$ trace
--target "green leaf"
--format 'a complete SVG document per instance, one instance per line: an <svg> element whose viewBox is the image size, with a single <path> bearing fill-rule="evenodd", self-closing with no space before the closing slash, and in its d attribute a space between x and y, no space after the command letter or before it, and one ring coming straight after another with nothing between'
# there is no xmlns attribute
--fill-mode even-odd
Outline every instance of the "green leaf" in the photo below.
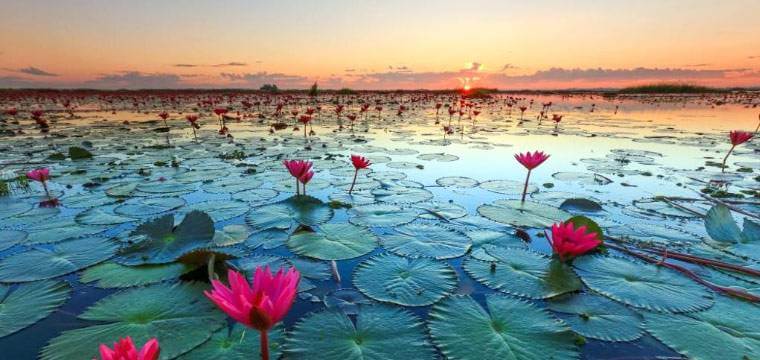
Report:
<svg viewBox="0 0 760 360"><path fill-rule="evenodd" d="M231 329L224 327L215 332L209 340L193 350L177 358L177 360L254 360L260 358L260 335L258 331L253 329L248 328L236 322ZM269 331L268 335L270 354L270 359L279 359L285 338L285 334L283 326L277 326Z"/></svg>
<svg viewBox="0 0 760 360"><path fill-rule="evenodd" d="M27 327L46 317L60 306L69 298L70 288L67 283L47 280L32 283L22 284L11 291L10 285L0 285L0 338L9 335Z"/></svg>
<svg viewBox="0 0 760 360"><path fill-rule="evenodd" d="M117 249L117 244L109 239L99 238L81 238L60 243L47 247L34 248L13 254L0 260L0 282L24 282L48 279L71 273L103 261L111 257Z"/></svg>
<svg viewBox="0 0 760 360"><path fill-rule="evenodd" d="M514 295L537 299L544 299L581 289L581 282L569 266L545 256L527 249L517 248L504 248L486 244L483 248L488 256L494 259L493 261L484 261L474 258L467 258L463 265L464 270L472 277L490 288Z"/></svg>
<svg viewBox="0 0 760 360"><path fill-rule="evenodd" d="M220 231L216 231L214 235L213 240L214 245L219 246L229 246L241 243L245 241L249 236L251 231L249 227L245 225L235 224L227 225Z"/></svg>
<svg viewBox="0 0 760 360"><path fill-rule="evenodd" d="M418 211L408 208L403 208L399 206L390 204L369 204L371 205L356 206L348 210L349 220L352 224L370 227L377 226L396 226L412 222L418 216Z"/></svg>
<svg viewBox="0 0 760 360"><path fill-rule="evenodd" d="M581 215L572 217L566 221L572 223L577 230L577 228L585 225L587 232L592 232L597 234L597 239L604 241L604 234L602 229L596 222L589 218Z"/></svg>
<svg viewBox="0 0 760 360"><path fill-rule="evenodd" d="M707 232L713 240L721 242L731 242L735 243L741 241L741 231L731 215L730 209L723 205L719 204L712 207L708 212L705 218L705 227Z"/></svg>
<svg viewBox="0 0 760 360"><path fill-rule="evenodd" d="M85 149L80 147L69 147L68 151L70 159L73 160L89 159L93 157L92 153Z"/></svg>
<svg viewBox="0 0 760 360"><path fill-rule="evenodd" d="M760 310L756 305L728 297L719 297L713 307L705 311L680 315L676 315L652 313L644 313L644 328L655 337L679 353L691 359L715 359L738 360L755 359L760 358L760 338L757 321L760 317Z"/></svg>
<svg viewBox="0 0 760 360"><path fill-rule="evenodd" d="M174 228L174 214L168 214L140 225L130 234L131 238L145 238L143 240L122 248L119 254L118 262L127 265L159 264L172 262L193 251L213 245L212 241L215 232L213 220L208 215L199 211L194 211L187 214L180 225Z"/></svg>
<svg viewBox="0 0 760 360"><path fill-rule="evenodd" d="M304 256L325 260L341 260L354 258L368 253L375 249L377 245L377 237L367 228L349 224L325 224L317 227L315 232L307 231L301 231L297 232L290 237L287 242L289 248L295 253Z"/></svg>
<svg viewBox="0 0 760 360"><path fill-rule="evenodd" d="M247 203L239 201L221 200L212 200L188 205L182 210L186 213L192 211L199 211L207 213L212 218L214 222L221 222L244 214L250 209Z"/></svg>
<svg viewBox="0 0 760 360"><path fill-rule="evenodd" d="M27 237L27 232L18 230L0 230L0 251L2 251L12 247L24 241Z"/></svg>
<svg viewBox="0 0 760 360"><path fill-rule="evenodd" d="M410 224L395 228L395 233L388 235L381 236L381 242L384 247L390 251L402 256L419 257L430 257L438 259L444 259L455 258L464 255L471 246L471 240L463 234L457 231L439 226L424 224Z"/></svg>
<svg viewBox="0 0 760 360"><path fill-rule="evenodd" d="M433 306L429 316L428 326L434 343L447 359L490 359L535 360L552 359L556 360L575 359L579 357L574 335L567 326L546 312L528 303L502 295L492 294L486 296L487 309L483 309L475 300L468 296L456 296L450 297Z"/></svg>
<svg viewBox="0 0 760 360"><path fill-rule="evenodd" d="M96 357L99 344L112 344L120 338L130 336L136 344L143 344L153 337L159 339L161 350L161 359L172 359L199 346L211 337L212 333L225 324L225 315L201 294L206 286L191 284L177 284L173 285L160 285L123 291L102 299L86 310L79 318L86 321L91 321L97 324L82 328L64 331L41 350L41 360L73 360L90 359Z"/></svg>
<svg viewBox="0 0 760 360"><path fill-rule="evenodd" d="M676 313L702 310L711 307L714 301L711 294L705 288L677 272L670 269L645 263L631 261L616 257L596 256L584 256L574 260L573 265L583 282L590 288L600 294L631 306L655 311Z"/></svg>
<svg viewBox="0 0 760 360"><path fill-rule="evenodd" d="M576 332L585 337L606 341L632 341L641 337L642 333L641 325L642 319L639 314L625 306L601 296L586 294L569 294L552 299L547 304L547 308L553 311L568 314L562 319Z"/></svg>
<svg viewBox="0 0 760 360"><path fill-rule="evenodd" d="M314 359L316 355L321 360L410 360L435 359L434 352L425 335L424 329L419 319L403 310L386 306L376 305L374 306L363 306L357 316L355 324L346 314L336 310L327 310L307 316L297 323L286 342L284 358L291 359Z"/></svg>
<svg viewBox="0 0 760 360"><path fill-rule="evenodd" d="M389 302L404 306L424 306L433 304L452 292L457 287L457 276L455 270L447 264L426 258L411 259L386 253L371 257L357 266L353 279L356 288L369 297L379 301Z"/></svg>
<svg viewBox="0 0 760 360"><path fill-rule="evenodd" d="M92 267L85 270L80 277L80 281L84 283L95 283L94 285L100 288L121 288L147 285L178 278L182 275L194 269L194 267L180 263L174 263L154 265L126 266L111 262L107 262Z"/></svg>
<svg viewBox="0 0 760 360"><path fill-rule="evenodd" d="M250 211L246 218L247 223L262 230L270 229L274 228L279 229L287 229L299 225L313 226L326 222L331 219L333 215L333 211L329 206L318 199L308 196L299 195L301 196L295 196L281 202L256 208Z"/></svg>
<svg viewBox="0 0 760 360"><path fill-rule="evenodd" d="M478 207L478 213L491 220L501 223L519 227L540 228L544 228L550 226L554 223L563 221L572 215L560 209L547 205L527 201L523 204L518 200L507 200L501 199L489 204L482 205Z"/></svg>

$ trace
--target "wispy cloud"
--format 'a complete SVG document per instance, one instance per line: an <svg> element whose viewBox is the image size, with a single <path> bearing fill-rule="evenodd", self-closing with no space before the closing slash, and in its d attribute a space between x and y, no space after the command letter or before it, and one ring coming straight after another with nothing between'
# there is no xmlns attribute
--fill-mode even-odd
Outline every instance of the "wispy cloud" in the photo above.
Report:
<svg viewBox="0 0 760 360"><path fill-rule="evenodd" d="M229 63L225 63L212 65L212 67L238 67L247 66L247 63L239 62L227 62Z"/></svg>
<svg viewBox="0 0 760 360"><path fill-rule="evenodd" d="M182 82L181 78L178 74L158 73L144 73L136 71L128 71L114 74L104 74L93 80L87 81L83 85L94 88L123 89L178 88L188 86Z"/></svg>
<svg viewBox="0 0 760 360"><path fill-rule="evenodd" d="M57 74L51 73L35 67L31 66L27 67L16 70L17 72L35 76L39 76L54 77L58 76Z"/></svg>
<svg viewBox="0 0 760 360"><path fill-rule="evenodd" d="M174 67L191 68L197 67L200 65L192 64L181 63L177 64L173 64L172 66Z"/></svg>

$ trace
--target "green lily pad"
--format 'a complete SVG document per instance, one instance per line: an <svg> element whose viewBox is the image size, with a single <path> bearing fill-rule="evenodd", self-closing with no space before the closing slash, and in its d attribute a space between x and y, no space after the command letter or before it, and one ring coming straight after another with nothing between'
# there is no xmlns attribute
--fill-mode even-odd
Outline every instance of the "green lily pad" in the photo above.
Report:
<svg viewBox="0 0 760 360"><path fill-rule="evenodd" d="M239 201L219 200L212 200L188 205L184 208L183 212L198 211L205 212L212 218L214 222L221 222L244 214L249 210L249 206L247 203Z"/></svg>
<svg viewBox="0 0 760 360"><path fill-rule="evenodd" d="M591 289L602 295L634 307L655 311L676 313L703 310L710 307L714 302L711 293L701 286L681 274L667 268L644 263L630 261L615 257L595 256L584 256L574 260L573 265L583 282Z"/></svg>
<svg viewBox="0 0 760 360"><path fill-rule="evenodd" d="M288 231L274 228L252 233L245 242L245 245L250 248L256 248L261 246L264 249L269 250L281 246L285 244L289 236Z"/></svg>
<svg viewBox="0 0 760 360"><path fill-rule="evenodd" d="M359 360L380 359L395 360L420 359L435 359L434 352L425 335L424 329L419 319L403 310L386 306L378 305L374 306L363 306L356 317L355 323L344 313L334 310L327 310L307 316L297 323L286 342L284 358L291 359L313 359L316 353L321 360Z"/></svg>
<svg viewBox="0 0 760 360"><path fill-rule="evenodd" d="M246 217L248 224L260 229L289 229L294 226L301 225L313 226L322 223L326 222L331 219L333 215L333 211L329 206L318 199L308 196L295 196L283 201L275 204L267 205L251 210Z"/></svg>
<svg viewBox="0 0 760 360"><path fill-rule="evenodd" d="M541 228L550 226L554 223L563 221L572 215L560 209L548 205L527 201L523 204L518 200L497 200L492 203L479 206L478 213L483 216L496 222L521 227Z"/></svg>
<svg viewBox="0 0 760 360"><path fill-rule="evenodd" d="M426 258L411 259L386 253L371 257L363 262L356 268L353 279L356 288L369 297L376 300L398 304L404 306L426 306L435 303L452 292L457 287L457 276L455 270L447 264Z"/></svg>
<svg viewBox="0 0 760 360"><path fill-rule="evenodd" d="M28 234L24 231L16 230L0 230L0 251L2 251L12 247L20 243L26 239Z"/></svg>
<svg viewBox="0 0 760 360"><path fill-rule="evenodd" d="M644 328L656 338L681 354L691 359L729 359L742 360L760 358L760 337L757 330L757 320L760 316L760 311L758 307L750 303L728 297L719 297L713 307L705 311L680 315L649 313L644 313Z"/></svg>
<svg viewBox="0 0 760 360"><path fill-rule="evenodd" d="M329 279L332 275L330 267L326 262L300 258L289 258L288 262L292 264L301 274L301 276L315 280L320 281Z"/></svg>
<svg viewBox="0 0 760 360"><path fill-rule="evenodd" d="M2 220L2 225L8 227L25 227L36 224L51 221L60 214L61 210L59 208L43 207L37 207L25 212Z"/></svg>
<svg viewBox="0 0 760 360"><path fill-rule="evenodd" d="M413 221L418 216L418 211L408 208L403 208L399 206L390 204L372 204L368 205L358 206L351 208L348 212L349 216L349 220L352 224L370 227L377 226L395 226L405 224Z"/></svg>
<svg viewBox="0 0 760 360"><path fill-rule="evenodd" d="M147 285L178 278L182 275L193 270L193 266L187 265L180 263L173 263L153 265L127 266L111 262L96 265L87 269L81 274L80 281L84 283L95 283L94 285L100 288L122 288Z"/></svg>
<svg viewBox="0 0 760 360"><path fill-rule="evenodd" d="M71 273L103 261L112 256L117 248L117 244L109 239L99 238L81 238L60 243L47 247L32 248L6 257L0 260L0 282L24 282L48 279Z"/></svg>
<svg viewBox="0 0 760 360"><path fill-rule="evenodd" d="M258 331L253 329L248 328L236 322L231 328L224 327L215 332L209 340L188 353L184 354L176 359L180 360L248 360L260 358L260 335ZM270 359L279 359L285 338L285 332L283 326L276 326L268 332L269 348Z"/></svg>
<svg viewBox="0 0 760 360"><path fill-rule="evenodd" d="M443 220L447 221L463 217L467 215L467 210L463 207L456 204L445 202L432 202L430 203L420 204L415 207L419 208L422 212L419 217L424 219L433 220Z"/></svg>
<svg viewBox="0 0 760 360"><path fill-rule="evenodd" d="M77 224L72 218L64 218L44 222L26 229L29 233L26 242L29 245L53 243L72 238L96 235L107 230L108 226L96 225L83 225Z"/></svg>
<svg viewBox="0 0 760 360"><path fill-rule="evenodd" d="M394 228L395 232L391 234L381 236L381 242L384 247L390 251L402 256L419 257L430 257L438 259L446 259L455 258L464 255L471 246L471 240L463 234L457 231L439 226L424 224L411 224Z"/></svg>
<svg viewBox="0 0 760 360"><path fill-rule="evenodd" d="M556 360L577 359L579 355L575 341L576 337L568 327L545 311L529 303L502 295L493 294L485 296L487 309L483 309L475 300L468 296L458 296L450 297L433 306L429 316L428 326L434 343L447 359L517 359L534 360L552 359Z"/></svg>
<svg viewBox="0 0 760 360"><path fill-rule="evenodd" d="M154 181L156 182L151 182L139 184L135 189L139 191L150 194L170 194L175 196L192 192L197 189L197 184L190 184L167 181Z"/></svg>
<svg viewBox="0 0 760 360"><path fill-rule="evenodd" d="M261 181L250 179L246 177L237 177L233 176L217 180L209 184L203 185L203 190L210 193L216 193L220 194L225 193L237 193L243 191L247 191L255 189L262 185Z"/></svg>
<svg viewBox="0 0 760 360"><path fill-rule="evenodd" d="M98 193L82 193L71 196L68 196L60 200L67 208L78 209L85 209L107 205L114 203L115 199L107 196L103 192Z"/></svg>
<svg viewBox="0 0 760 360"><path fill-rule="evenodd" d="M473 258L466 259L463 266L464 270L471 276L488 287L502 292L534 299L544 299L580 290L582 286L580 281L571 268L561 262L524 248L507 248L490 245L484 245L482 248L486 254L496 260L484 261Z"/></svg>
<svg viewBox="0 0 760 360"><path fill-rule="evenodd" d="M14 333L29 326L46 317L60 306L69 298L70 288L67 283L49 280L18 285L12 292L10 285L0 285L0 338Z"/></svg>
<svg viewBox="0 0 760 360"><path fill-rule="evenodd" d="M215 232L213 220L206 213L194 211L187 214L178 226L174 228L174 214L169 214L142 224L129 235L134 238L144 237L144 239L120 249L118 262L127 265L159 264L172 262L193 251L213 245L212 241Z"/></svg>
<svg viewBox="0 0 760 360"><path fill-rule="evenodd" d="M213 243L217 246L228 246L238 244L243 242L247 240L251 232L249 227L245 225L235 224L227 225L221 230L215 232L213 239Z"/></svg>
<svg viewBox="0 0 760 360"><path fill-rule="evenodd" d="M191 350L207 341L215 331L225 325L225 315L201 294L206 286L191 284L177 284L173 285L160 285L123 291L100 300L78 317L82 320L95 322L98 324L82 328L64 331L41 350L41 360L77 360L95 358L100 344L110 344L126 336L130 336L136 344L143 344L154 337L160 340L161 359L171 359Z"/></svg>
<svg viewBox="0 0 760 360"><path fill-rule="evenodd" d="M4 219L21 214L30 210L34 207L32 204L23 202L7 200L2 200L4 201L0 201L0 219Z"/></svg>
<svg viewBox="0 0 760 360"><path fill-rule="evenodd" d="M408 187L404 186L385 186L372 190L371 192L378 201L389 203L402 204L411 204L425 201L430 199L434 196L429 191L421 188Z"/></svg>
<svg viewBox="0 0 760 360"><path fill-rule="evenodd" d="M642 318L639 314L625 306L604 297L587 294L575 294L558 297L547 302L547 309L568 315L562 318L576 332L583 336L604 341L634 341L642 336L641 322Z"/></svg>
<svg viewBox="0 0 760 360"><path fill-rule="evenodd" d="M524 182L508 180L489 180L491 181L486 181L479 184L480 188L493 192L501 194L514 195L519 195L523 193L524 186ZM538 187L534 185L529 184L527 190L528 194L533 193L538 191Z"/></svg>
<svg viewBox="0 0 760 360"><path fill-rule="evenodd" d="M451 177L443 177L436 180L436 183L440 186L446 187L463 188L471 188L476 186L480 183L476 180L468 177L453 176Z"/></svg>
<svg viewBox="0 0 760 360"><path fill-rule="evenodd" d="M157 198L138 198L133 201L129 201L114 208L114 213L130 217L137 217L150 216L177 209L185 205L186 201L182 198L168 197L161 197Z"/></svg>
<svg viewBox="0 0 760 360"><path fill-rule="evenodd" d="M276 197L279 193L275 190L258 188L239 192L232 194L232 200L242 201L250 203L261 203Z"/></svg>
<svg viewBox="0 0 760 360"><path fill-rule="evenodd" d="M113 207L97 207L89 209L77 214L75 217L76 222L82 225L116 225L128 222L134 221L136 218L114 214L113 212Z"/></svg>
<svg viewBox="0 0 760 360"><path fill-rule="evenodd" d="M325 260L341 260L354 258L368 253L375 249L377 245L377 237L367 228L349 224L324 224L315 228L315 232L307 231L299 231L289 237L287 243L288 247L295 253L304 256Z"/></svg>

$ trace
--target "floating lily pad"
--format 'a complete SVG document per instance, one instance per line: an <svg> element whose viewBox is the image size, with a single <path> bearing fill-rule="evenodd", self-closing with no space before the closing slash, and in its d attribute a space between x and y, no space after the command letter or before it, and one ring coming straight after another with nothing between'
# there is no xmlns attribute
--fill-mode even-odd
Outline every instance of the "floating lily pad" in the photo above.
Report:
<svg viewBox="0 0 760 360"><path fill-rule="evenodd" d="M10 217L19 215L32 209L34 205L27 203L16 201L4 200L0 202L0 219L5 219Z"/></svg>
<svg viewBox="0 0 760 360"><path fill-rule="evenodd" d="M13 290L10 285L0 285L0 338L9 335L27 327L46 317L60 306L69 298L70 288L65 282L51 281L40 281L20 285Z"/></svg>
<svg viewBox="0 0 760 360"><path fill-rule="evenodd" d="M417 159L429 161L448 162L456 161L460 158L452 154L439 153L430 153L426 154L418 154Z"/></svg>
<svg viewBox="0 0 760 360"><path fill-rule="evenodd" d="M578 358L579 354L575 342L575 336L566 325L554 318L548 313L526 302L505 296L493 294L485 296L487 309L483 309L476 301L468 296L456 296L448 298L434 305L430 313L428 324L433 341L446 358L453 359L533 359L537 360L550 359L561 360Z"/></svg>
<svg viewBox="0 0 760 360"><path fill-rule="evenodd" d="M156 181L154 182L145 183L137 185L136 189L142 192L152 194L166 194L177 195L186 194L195 191L197 187L197 184L188 184L175 182L165 181Z"/></svg>
<svg viewBox="0 0 760 360"><path fill-rule="evenodd" d="M492 203L479 206L478 209L479 214L489 219L499 223L522 227L535 227L539 228L548 227L554 223L564 221L572 215L560 209L548 205L527 201L523 204L518 200L497 200Z"/></svg>
<svg viewBox="0 0 760 360"><path fill-rule="evenodd" d="M178 226L174 228L174 215L169 214L140 225L130 234L133 238L144 237L144 239L121 249L118 261L123 264L128 265L159 264L172 262L195 250L210 246L215 232L213 220L206 214L198 211L194 211L187 214Z"/></svg>
<svg viewBox="0 0 760 360"><path fill-rule="evenodd" d="M238 192L233 194L232 197L233 200L243 201L251 203L260 203L271 199L275 197L279 194L277 191L270 189L260 189L254 189Z"/></svg>
<svg viewBox="0 0 760 360"><path fill-rule="evenodd" d="M482 248L486 245L493 245L499 247L526 247L526 242L510 232L491 230L483 229L485 230L476 230L468 231L465 233L472 241L472 252L473 256L477 252L481 255L476 257L481 260L490 261L494 259L494 258L486 254Z"/></svg>
<svg viewBox="0 0 760 360"><path fill-rule="evenodd" d="M211 183L202 186L203 190L210 193L216 193L220 194L225 193L235 193L252 190L258 188L262 185L262 182L248 177L241 177L233 176L217 180Z"/></svg>
<svg viewBox="0 0 760 360"><path fill-rule="evenodd" d="M264 249L269 250L284 245L289 236L288 231L274 228L252 233L245 242L245 245L251 248L256 248L260 246Z"/></svg>
<svg viewBox="0 0 760 360"><path fill-rule="evenodd" d="M414 257L430 257L438 259L446 259L458 257L464 255L471 246L471 240L463 234L457 231L438 226L425 224L410 224L395 228L395 233L381 236L381 242L384 247L390 251L399 255Z"/></svg>
<svg viewBox="0 0 760 360"><path fill-rule="evenodd" d="M99 301L78 317L83 320L97 322L98 324L82 328L64 331L41 350L41 360L76 360L95 358L100 344L110 344L127 335L131 337L136 344L143 344L152 338L159 338L162 358L171 359L191 350L208 340L213 332L225 325L225 317L202 293L206 286L190 284L178 284L174 285L159 285L143 288L132 289L117 293Z"/></svg>
<svg viewBox="0 0 760 360"><path fill-rule="evenodd" d="M433 194L424 189L401 186L386 186L372 190L372 192L378 201L399 204L412 204L428 200L432 198Z"/></svg>
<svg viewBox="0 0 760 360"><path fill-rule="evenodd" d="M265 255L254 255L246 257L230 260L229 263L235 268L245 273L247 277L251 277L254 273L257 267L264 267L269 266L272 271L278 271L279 269L288 267L288 265L283 258L277 256Z"/></svg>
<svg viewBox="0 0 760 360"><path fill-rule="evenodd" d="M240 201L219 200L212 200L189 205L184 208L184 212L196 211L200 211L208 214L212 218L214 222L221 222L245 214L249 209L248 204Z"/></svg>
<svg viewBox="0 0 760 360"><path fill-rule="evenodd" d="M349 220L352 224L371 227L376 226L395 226L405 224L413 221L418 216L418 211L410 208L403 208L399 206L390 204L372 204L368 205L358 206L351 208L348 212L350 217Z"/></svg>
<svg viewBox="0 0 760 360"><path fill-rule="evenodd" d="M574 260L573 265L583 281L588 287L597 292L612 299L634 307L663 312L677 313L702 310L710 307L714 302L711 293L701 286L681 274L669 269L649 264L630 261L615 257L595 256L584 256Z"/></svg>
<svg viewBox="0 0 760 360"><path fill-rule="evenodd" d="M37 207L28 211L2 220L2 225L9 227L24 227L35 224L47 222L58 216L61 212L60 208L42 207Z"/></svg>
<svg viewBox="0 0 760 360"><path fill-rule="evenodd" d="M419 204L415 206L423 211L422 212L419 217L424 219L433 220L443 220L447 221L463 217L467 215L467 210L463 207L456 204L445 202L433 202L429 203Z"/></svg>
<svg viewBox="0 0 760 360"><path fill-rule="evenodd" d="M329 279L332 276L330 266L326 262L300 258L289 258L288 261L290 263L301 273L302 277L320 281Z"/></svg>
<svg viewBox="0 0 760 360"><path fill-rule="evenodd" d="M570 198L565 200L560 204L559 208L566 211L585 212L595 212L603 210L602 206L596 201L584 198Z"/></svg>
<svg viewBox="0 0 760 360"><path fill-rule="evenodd" d="M367 228L349 224L325 224L320 226L316 227L315 232L307 231L301 231L297 232L290 237L287 242L288 246L293 252L303 256L306 256L323 260L341 260L354 258L368 253L375 249L377 245L377 237Z"/></svg>
<svg viewBox="0 0 760 360"><path fill-rule="evenodd" d="M130 217L135 217L150 216L177 209L185 205L186 201L182 198L168 197L161 197L157 198L139 198L129 202L125 203L114 208L114 213Z"/></svg>
<svg viewBox="0 0 760 360"><path fill-rule="evenodd" d="M11 255L0 260L0 282L24 282L48 279L71 273L103 261L112 256L117 248L117 244L109 239L99 238L83 238L55 244L49 247L34 248Z"/></svg>
<svg viewBox="0 0 760 360"><path fill-rule="evenodd" d="M105 231L109 227L98 225L83 225L77 224L73 219L67 218L62 219L56 219L52 221L47 221L26 229L29 233L25 244L30 245L52 243L62 241L71 238L95 235Z"/></svg>
<svg viewBox="0 0 760 360"><path fill-rule="evenodd" d="M82 225L116 225L128 222L134 221L136 218L116 214L113 212L114 208L112 207L96 207L84 211L77 214L75 218L76 222Z"/></svg>
<svg viewBox="0 0 760 360"><path fill-rule="evenodd" d="M100 288L122 288L147 285L178 278L182 275L194 269L194 266L187 265L180 263L173 263L154 265L126 266L111 262L107 262L89 268L84 271L79 280L84 283L95 283L94 285Z"/></svg>
<svg viewBox="0 0 760 360"><path fill-rule="evenodd" d="M27 232L18 230L0 230L0 251L2 251L12 247L24 241L27 237Z"/></svg>
<svg viewBox="0 0 760 360"><path fill-rule="evenodd" d="M215 232L213 239L214 245L219 246L228 246L238 244L244 242L249 236L251 232L249 227L245 225L236 224L226 225L223 229Z"/></svg>
<svg viewBox="0 0 760 360"><path fill-rule="evenodd" d="M482 248L488 256L495 260L485 261L473 258L466 259L463 268L471 276L488 287L510 294L536 299L544 299L580 290L582 286L580 281L571 268L563 263L527 249L517 248L507 248L490 245L484 245Z"/></svg>
<svg viewBox="0 0 760 360"><path fill-rule="evenodd" d="M583 185L606 185L612 182L609 178L595 173L567 172L557 172L551 176L557 180L569 182L574 182Z"/></svg>
<svg viewBox="0 0 760 360"><path fill-rule="evenodd" d="M301 225L313 226L328 221L333 215L333 211L329 206L318 199L308 196L294 196L284 201L277 203L256 208L250 211L246 218L247 223L259 229L289 229L294 226Z"/></svg>
<svg viewBox="0 0 760 360"><path fill-rule="evenodd" d="M68 196L60 200L64 203L67 208L80 209L85 209L89 208L102 206L112 204L116 200L107 196L103 193L81 193L72 196Z"/></svg>
<svg viewBox="0 0 760 360"><path fill-rule="evenodd" d="M433 304L452 292L457 287L457 275L453 268L447 264L426 258L411 259L390 254L381 254L368 259L360 264L356 269L353 279L355 286L367 296L376 300L393 303L404 306L424 306Z"/></svg>
<svg viewBox="0 0 760 360"><path fill-rule="evenodd" d="M346 315L339 311L327 310L307 316L297 323L287 340L284 357L288 359L313 359L316 353L323 360L353 360L376 359L398 360L417 359L434 359L434 351L426 338L424 329L419 319L403 310L385 306L363 306L357 315L355 323Z"/></svg>
<svg viewBox="0 0 760 360"><path fill-rule="evenodd" d="M750 303L728 297L719 297L712 308L705 311L680 315L649 313L644 313L645 323L644 328L655 337L676 351L690 359L731 359L740 360L760 358L760 339L757 334L757 320L760 316L760 311L757 306Z"/></svg>
<svg viewBox="0 0 760 360"><path fill-rule="evenodd" d="M463 188L471 188L476 186L480 183L476 180L468 177L453 176L451 177L443 177L436 180L436 183L440 186L446 187Z"/></svg>
<svg viewBox="0 0 760 360"><path fill-rule="evenodd" d="M213 360L217 359L232 360L248 360L260 358L260 335L258 331L248 328L236 322L231 329L224 327L215 332L209 340L193 350L177 358L179 360ZM268 332L269 348L269 354L272 359L279 359L285 338L285 332L283 326L276 326Z"/></svg>
<svg viewBox="0 0 760 360"><path fill-rule="evenodd" d="M604 297L586 294L575 294L558 297L547 302L547 307L551 310L568 315L562 318L574 331L586 337L606 341L634 341L642 336L641 322L642 318L639 314L625 306Z"/></svg>
<svg viewBox="0 0 760 360"><path fill-rule="evenodd" d="M486 190L501 194L513 195L517 195L522 194L524 188L524 184L523 182L508 180L491 180L479 184L479 187ZM537 192L538 188L534 185L529 185L527 191L529 193Z"/></svg>

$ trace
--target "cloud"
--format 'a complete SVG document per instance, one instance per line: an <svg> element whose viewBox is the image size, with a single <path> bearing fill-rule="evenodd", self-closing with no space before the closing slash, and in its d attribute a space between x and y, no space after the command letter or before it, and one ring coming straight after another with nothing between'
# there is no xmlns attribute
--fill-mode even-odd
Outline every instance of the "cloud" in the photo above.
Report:
<svg viewBox="0 0 760 360"><path fill-rule="evenodd" d="M685 67L705 67L710 66L713 64L705 63L700 63L696 64L692 64L682 65Z"/></svg>
<svg viewBox="0 0 760 360"><path fill-rule="evenodd" d="M18 69L17 72L35 76L41 76L54 77L59 75L52 73L51 73L35 67L31 66L30 67Z"/></svg>
<svg viewBox="0 0 760 360"><path fill-rule="evenodd" d="M0 76L0 88L28 88L41 87L39 84L34 82L27 79L22 78L13 76Z"/></svg>
<svg viewBox="0 0 760 360"><path fill-rule="evenodd" d="M472 63L467 63L465 67L465 70L479 71L483 68L483 64L478 62L470 62Z"/></svg>
<svg viewBox="0 0 760 360"><path fill-rule="evenodd" d="M242 62L230 62L226 63L211 65L213 67L234 67L247 66L247 64Z"/></svg>
<svg viewBox="0 0 760 360"><path fill-rule="evenodd" d="M197 67L200 65L192 64L178 63L180 64L174 64L171 66L176 67L190 68Z"/></svg>
<svg viewBox="0 0 760 360"><path fill-rule="evenodd" d="M174 88L185 87L188 85L183 83L181 78L178 74L158 73L144 73L136 71L128 71L119 73L102 75L95 79L84 82L84 86L95 88L122 89L149 89L154 88L158 89L165 88Z"/></svg>
<svg viewBox="0 0 760 360"><path fill-rule="evenodd" d="M517 69L518 67L512 64L508 63L504 65L503 65L500 71L503 72L507 70L513 69Z"/></svg>
<svg viewBox="0 0 760 360"><path fill-rule="evenodd" d="M291 75L280 73L256 72L258 73L221 73L220 75L222 78L237 84L250 86L253 87L259 87L264 84L275 84L281 88L300 88L312 85L310 84L311 80L305 76L295 75Z"/></svg>

